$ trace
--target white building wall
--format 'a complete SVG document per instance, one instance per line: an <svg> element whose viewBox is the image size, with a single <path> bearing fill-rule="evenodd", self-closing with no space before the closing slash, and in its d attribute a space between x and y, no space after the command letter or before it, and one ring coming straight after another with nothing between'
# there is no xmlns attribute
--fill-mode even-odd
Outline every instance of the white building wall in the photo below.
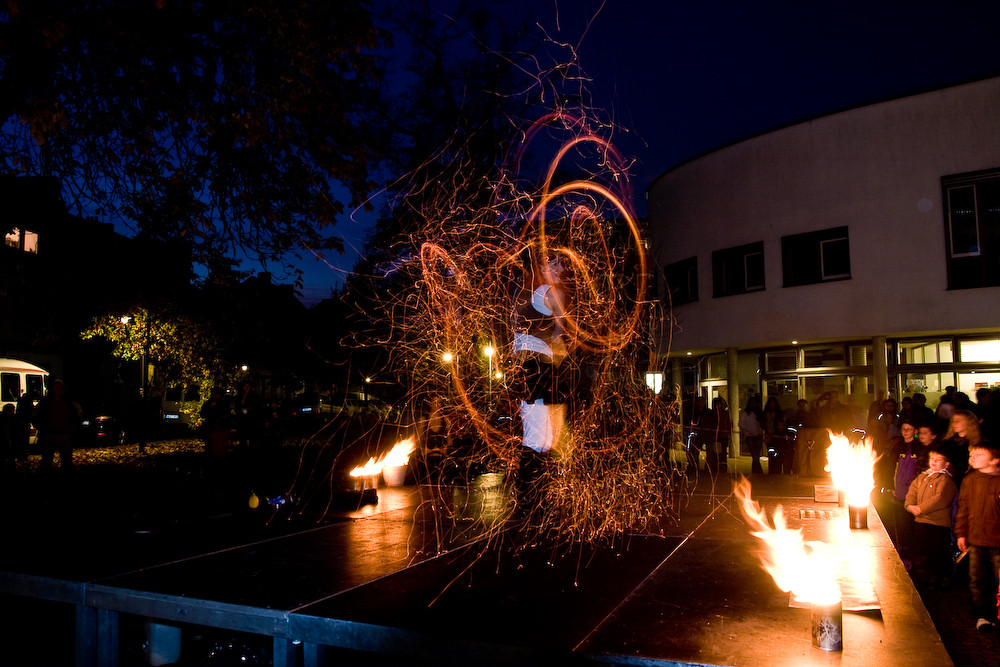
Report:
<svg viewBox="0 0 1000 667"><path fill-rule="evenodd" d="M659 267L697 255L699 301L676 307L672 351L700 351L788 344L793 337L801 342L921 333L987 330L1000 326L1000 287L947 291L945 236L941 184L942 176L1000 167L1000 77L843 112L762 135L700 157L661 176L649 189L649 227L653 256ZM851 280L782 288L781 236L844 226L849 228ZM712 251L760 241L764 244L766 290L718 298L712 296Z"/></svg>

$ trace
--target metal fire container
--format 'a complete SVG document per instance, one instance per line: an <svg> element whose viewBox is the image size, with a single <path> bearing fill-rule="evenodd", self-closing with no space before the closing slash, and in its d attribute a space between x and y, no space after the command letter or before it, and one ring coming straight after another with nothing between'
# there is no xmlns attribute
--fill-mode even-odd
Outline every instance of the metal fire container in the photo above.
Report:
<svg viewBox="0 0 1000 667"><path fill-rule="evenodd" d="M377 487L377 475L363 475L349 478L351 481L350 490L356 492L363 492Z"/></svg>
<svg viewBox="0 0 1000 667"><path fill-rule="evenodd" d="M812 646L827 651L841 651L843 647L842 603L838 601L829 605L811 604L811 624Z"/></svg>
<svg viewBox="0 0 1000 667"><path fill-rule="evenodd" d="M867 506L849 506L850 525L851 529L860 529L864 530L868 529L868 510Z"/></svg>
<svg viewBox="0 0 1000 667"><path fill-rule="evenodd" d="M394 487L398 487L404 484L407 472L407 466L405 465L389 466L384 466L382 470L383 478L387 486Z"/></svg>

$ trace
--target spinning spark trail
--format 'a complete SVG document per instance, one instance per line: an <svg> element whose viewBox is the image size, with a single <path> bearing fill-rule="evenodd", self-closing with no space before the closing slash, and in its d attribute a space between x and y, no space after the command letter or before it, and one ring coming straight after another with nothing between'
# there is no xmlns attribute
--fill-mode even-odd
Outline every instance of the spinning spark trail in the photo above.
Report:
<svg viewBox="0 0 1000 667"><path fill-rule="evenodd" d="M413 286L385 307L399 336L395 354L411 372L411 398L441 406L434 416L448 425L446 436L436 447L426 431L421 438L426 470L451 469L468 481L479 471L516 471L522 446L516 396L524 374L519 360L511 353L514 336L514 295L531 282L532 258L561 258L568 303L564 322L567 356L557 369L559 385L569 388L566 404L566 429L538 483L539 508L534 509L531 526L559 540L598 542L632 531L653 530L661 519L674 517L676 506L669 457L669 408L646 387L640 376L649 357L650 323L659 319L647 297L648 274L642 233L627 201L627 180L621 158L607 142L588 129L586 118L555 112L532 127L526 137L554 131L573 135L556 153L536 194L516 191L517 174L506 174L494 187L488 204L456 203L453 193L441 193L442 206L421 209L421 228L410 235L406 244L415 249L404 271L415 277ZM586 177L559 182L560 175L590 160L598 166Z"/></svg>

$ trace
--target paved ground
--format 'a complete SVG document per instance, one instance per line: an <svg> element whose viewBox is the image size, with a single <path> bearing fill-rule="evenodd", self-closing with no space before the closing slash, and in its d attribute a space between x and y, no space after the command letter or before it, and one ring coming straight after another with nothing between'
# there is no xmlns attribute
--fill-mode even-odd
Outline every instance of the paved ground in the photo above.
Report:
<svg viewBox="0 0 1000 667"><path fill-rule="evenodd" d="M950 585L945 588L930 588L918 584L917 589L955 665L966 667L991 667L1000 666L1000 637L995 633L983 633L976 630L974 625L975 620L971 615L971 606L968 587L966 561L957 566Z"/></svg>
<svg viewBox="0 0 1000 667"><path fill-rule="evenodd" d="M75 469L69 475L57 470L45 475L34 458L3 483L5 551L17 551L17 540L68 530L114 540L114 534L147 532L202 540L206 549L312 523L339 520L328 510L336 499L322 490L334 488L328 472L344 466L338 451L315 447L285 447L264 466L237 454L220 469L207 466L197 441L175 441L154 444L141 456L134 445L104 450L82 450L77 453ZM950 588L918 590L956 666L1000 666L1000 637L977 632L968 611L969 603L964 572L959 568ZM2 639L5 646L17 646L0 664L65 664L71 653L56 647L63 641L56 629L72 623L71 614L45 609L52 616L44 628L29 622L5 624ZM249 643L239 647L218 645L218 639L204 638L203 661L189 664L253 664L262 658L239 659L236 653L258 650ZM292 487L309 503L297 503L304 509L294 520L268 521L283 512L288 520L289 507L266 502ZM0 605L35 612L34 603L0 594ZM248 503L251 488L261 483L259 509L251 510ZM123 664L139 655L137 646L123 648ZM160 551L146 555L150 560L171 555ZM135 639L124 627L123 638ZM26 612L25 619L38 616Z"/></svg>

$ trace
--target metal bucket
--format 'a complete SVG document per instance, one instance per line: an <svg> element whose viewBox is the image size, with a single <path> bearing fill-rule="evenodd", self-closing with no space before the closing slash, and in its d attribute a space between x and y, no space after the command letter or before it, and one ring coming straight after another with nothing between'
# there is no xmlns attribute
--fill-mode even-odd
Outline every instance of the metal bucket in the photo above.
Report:
<svg viewBox="0 0 1000 667"><path fill-rule="evenodd" d="M839 601L833 604L825 605L815 604L811 605L811 624L812 646L827 651L841 651L843 646L842 603Z"/></svg>
<svg viewBox="0 0 1000 667"><path fill-rule="evenodd" d="M382 471L383 478L387 486L394 487L398 487L403 485L405 480L407 469L407 465L402 465L400 466L383 466Z"/></svg>
<svg viewBox="0 0 1000 667"><path fill-rule="evenodd" d="M849 506L850 525L851 529L868 529L868 510L867 506L863 506L859 507L855 506Z"/></svg>

